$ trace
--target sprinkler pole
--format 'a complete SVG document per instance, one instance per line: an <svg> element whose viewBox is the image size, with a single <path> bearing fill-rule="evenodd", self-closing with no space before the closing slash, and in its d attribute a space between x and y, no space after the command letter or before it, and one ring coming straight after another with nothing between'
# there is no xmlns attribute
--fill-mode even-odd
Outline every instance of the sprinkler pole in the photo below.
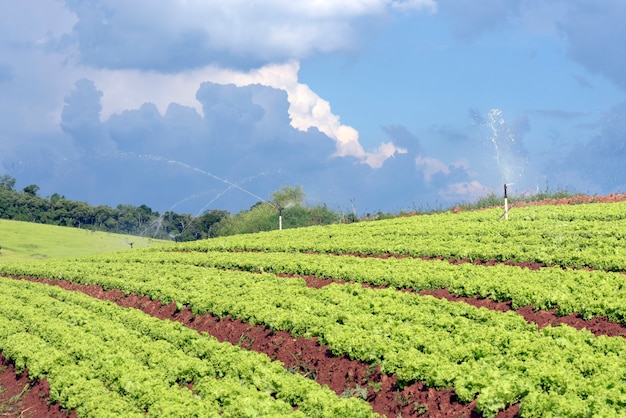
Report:
<svg viewBox="0 0 626 418"><path fill-rule="evenodd" d="M283 208L279 206L278 208L279 214L279 230L282 230L282 212Z"/></svg>
<svg viewBox="0 0 626 418"><path fill-rule="evenodd" d="M508 220L508 202L507 189L507 185L505 182L504 187L504 211L505 220L509 221Z"/></svg>

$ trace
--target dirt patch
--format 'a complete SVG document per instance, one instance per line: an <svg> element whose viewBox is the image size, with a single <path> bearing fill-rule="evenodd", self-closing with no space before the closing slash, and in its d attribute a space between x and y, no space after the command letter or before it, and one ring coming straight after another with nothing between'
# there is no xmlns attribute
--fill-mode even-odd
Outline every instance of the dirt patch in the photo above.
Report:
<svg viewBox="0 0 626 418"><path fill-rule="evenodd" d="M29 417L36 418L40 417L59 418L76 417L75 410L69 413L61 408L58 402L48 406L50 396L49 385L46 379L34 380L29 379L27 370L17 375L14 365L6 359L0 353L0 417Z"/></svg>

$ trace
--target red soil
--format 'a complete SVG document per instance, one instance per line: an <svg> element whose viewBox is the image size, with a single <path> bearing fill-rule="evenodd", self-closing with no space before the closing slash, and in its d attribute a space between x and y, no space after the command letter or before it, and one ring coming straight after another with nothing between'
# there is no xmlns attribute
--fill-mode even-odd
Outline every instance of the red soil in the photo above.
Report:
<svg viewBox="0 0 626 418"><path fill-rule="evenodd" d="M579 330L584 329L588 330L597 336L601 335L610 336L626 336L626 326L607 320L606 318L598 317L588 320L583 319L579 314L573 314L565 316L558 316L555 310L541 310L535 311L532 306L527 306L516 309L516 313L524 317L527 322L532 323L536 323L540 329L547 326L557 326L561 324L567 324ZM423 290L418 293L422 295L430 295L440 299L445 299L454 302L464 302L473 306L486 308L492 310L504 312L513 310L511 301L497 302L490 299L459 296L452 294L446 289L439 289L435 290ZM346 283L342 280L324 279L311 276L304 277L304 279L309 287L320 288L331 283ZM382 288L386 286L375 286L367 284L361 284L365 287L376 288ZM410 289L405 289L404 292L415 292ZM286 277L297 277L292 275L282 275Z"/></svg>
<svg viewBox="0 0 626 418"><path fill-rule="evenodd" d="M68 281L24 278L30 280L59 286L66 289L80 291L95 298L112 301L121 306L137 308L157 318L174 320L200 332L204 331L215 337L220 341L226 341L244 348L267 354L272 359L281 361L287 368L326 385L338 394L362 395L362 389L366 390L365 396L375 412L392 417L400 415L410 417L424 416L437 417L477 417L481 415L475 411L475 401L468 404L462 404L457 400L453 390L438 390L426 387L418 382L402 388L398 387L396 377L381 373L379 368L360 361L351 360L344 356L334 356L328 347L319 345L317 338L294 337L285 331L272 331L262 326L254 326L229 317L220 319L209 314L194 316L190 309L185 308L177 313L175 303L164 305L147 297L133 294L126 296L120 290L103 290L100 286L75 284ZM514 405L498 415L499 418L508 418L517 416L518 406Z"/></svg>
<svg viewBox="0 0 626 418"><path fill-rule="evenodd" d="M175 303L163 306L160 302L133 294L126 296L119 290L103 290L100 286L75 284L67 281L56 280L28 279L59 286L69 290L77 290L96 298L113 301L121 306L138 308L157 318L174 320L200 332L205 331L221 341L226 341L244 348L267 354L270 358L281 361L288 368L328 386L338 394L347 393L357 394L362 387L366 389L366 398L376 412L390 416L418 416L427 410L429 416L479 416L475 410L475 403L462 404L457 401L453 390L437 390L418 383L402 388L398 387L395 376L389 376L381 373L379 368L341 356L334 356L327 346L320 346L317 339L295 338L285 331L272 331L260 326L255 326L230 318L221 319L208 314L195 317L188 307L177 313ZM527 321L536 323L541 327L566 323L578 329L586 328L596 335L626 336L626 327L600 318L587 321L576 315L558 317L554 311L535 311L529 306L517 310ZM462 297L450 294L447 290L433 290L419 292L452 301L462 301L475 306L501 311L512 310L510 302L495 302L491 300ZM47 408L47 381L35 382L33 387L14 409ZM9 398L20 391L28 382L26 375L16 376L14 370L10 364L2 374L1 386L13 388L5 398ZM310 287L321 288L334 280L306 276L305 280ZM498 415L503 418L516 416L518 409L516 405ZM52 416L67 416L57 406Z"/></svg>
<svg viewBox="0 0 626 418"><path fill-rule="evenodd" d="M0 416L5 417L31 417L68 418L68 413L62 410L58 403L48 405L50 395L48 382L44 379L30 381L27 370L20 374L16 374L15 366L0 354ZM76 413L72 412L69 416L76 417Z"/></svg>

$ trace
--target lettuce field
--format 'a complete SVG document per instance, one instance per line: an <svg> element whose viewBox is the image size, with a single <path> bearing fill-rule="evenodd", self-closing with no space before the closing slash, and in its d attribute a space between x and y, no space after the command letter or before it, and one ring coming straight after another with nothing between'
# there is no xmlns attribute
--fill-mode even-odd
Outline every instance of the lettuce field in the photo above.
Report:
<svg viewBox="0 0 626 418"><path fill-rule="evenodd" d="M225 417L286 416L336 417L387 416L541 417L546 416L624 416L626 401L626 202L514 207L507 222L501 218L502 209L414 216L379 221L285 230L126 250L120 252L28 262L3 262L0 257L0 350L4 367L16 380L30 378L30 388L43 382L48 414L94 417L112 416Z"/></svg>

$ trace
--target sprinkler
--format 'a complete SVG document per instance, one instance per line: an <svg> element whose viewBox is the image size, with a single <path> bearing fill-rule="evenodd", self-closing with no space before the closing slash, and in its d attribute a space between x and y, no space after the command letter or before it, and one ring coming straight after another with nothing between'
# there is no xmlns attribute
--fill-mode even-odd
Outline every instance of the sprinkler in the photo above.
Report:
<svg viewBox="0 0 626 418"><path fill-rule="evenodd" d="M279 212L279 230L282 230L282 211L284 208L278 205L276 208Z"/></svg>
<svg viewBox="0 0 626 418"><path fill-rule="evenodd" d="M515 183L510 183L506 184L505 182L504 187L504 214L505 220L508 220L508 201L507 186L512 185Z"/></svg>

